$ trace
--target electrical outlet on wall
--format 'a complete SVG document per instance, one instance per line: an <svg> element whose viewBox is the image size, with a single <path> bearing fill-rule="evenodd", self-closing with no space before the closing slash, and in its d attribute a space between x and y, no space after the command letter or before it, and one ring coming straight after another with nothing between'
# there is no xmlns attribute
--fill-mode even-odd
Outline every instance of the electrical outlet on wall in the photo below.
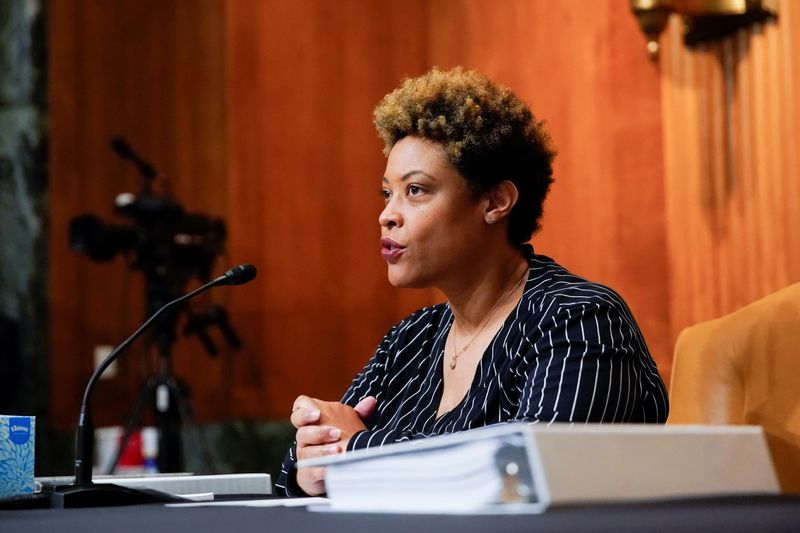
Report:
<svg viewBox="0 0 800 533"><path fill-rule="evenodd" d="M96 369L114 349L114 346L110 345L97 345L94 349L94 368ZM100 377L101 380L113 378L117 376L117 362L114 360Z"/></svg>

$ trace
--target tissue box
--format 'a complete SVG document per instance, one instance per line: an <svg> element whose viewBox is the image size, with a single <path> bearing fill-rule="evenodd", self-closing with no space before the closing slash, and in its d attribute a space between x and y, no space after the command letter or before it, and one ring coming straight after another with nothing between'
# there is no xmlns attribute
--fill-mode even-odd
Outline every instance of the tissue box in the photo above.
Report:
<svg viewBox="0 0 800 533"><path fill-rule="evenodd" d="M0 497L6 497L23 494L29 494L34 492L34 460L35 438L35 417L0 415Z"/></svg>

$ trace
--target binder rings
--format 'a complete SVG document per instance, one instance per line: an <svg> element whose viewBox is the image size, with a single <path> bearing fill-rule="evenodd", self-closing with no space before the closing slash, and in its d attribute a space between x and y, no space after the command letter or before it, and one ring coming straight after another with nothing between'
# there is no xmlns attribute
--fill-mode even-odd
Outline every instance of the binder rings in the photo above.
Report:
<svg viewBox="0 0 800 533"><path fill-rule="evenodd" d="M743 493L775 494L780 491L761 428L754 426L587 425L511 423L362 450L299 462L298 467L327 466L326 487L331 510L367 512L493 513L540 512L552 505Z"/></svg>

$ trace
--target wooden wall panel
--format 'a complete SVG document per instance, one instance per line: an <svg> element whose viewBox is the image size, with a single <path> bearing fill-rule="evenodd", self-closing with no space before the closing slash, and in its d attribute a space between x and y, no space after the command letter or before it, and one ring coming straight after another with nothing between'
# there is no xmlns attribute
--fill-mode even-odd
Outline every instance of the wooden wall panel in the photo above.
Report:
<svg viewBox="0 0 800 533"><path fill-rule="evenodd" d="M369 118L372 107L385 92L395 87L403 74L418 75L434 65L474 67L510 85L535 106L540 116L548 119L561 154L540 248L585 275L612 284L628 298L666 375L669 371L668 323L658 75L638 45L641 38L624 2L607 2L589 13L578 3L559 5L527 1L491 6L483 2L425 2L396 9L370 2L340 2L334 10L330 4L233 3L229 15L233 39L230 68L231 120L231 199L234 205L259 204L231 217L250 233L240 245L268 271L257 290L237 292L234 297L249 309L254 345L268 353L245 359L255 366L242 370L249 387L236 387L240 405L279 414L294 394L303 392L329 398L338 396L361 365L384 329L416 306L435 300L430 294L390 290L374 246L379 199L369 194L384 165ZM311 265L327 265L323 275ZM317 336L303 337L302 331L314 331Z"/></svg>
<svg viewBox="0 0 800 533"><path fill-rule="evenodd" d="M510 1L497 4L477 0L456 2L432 1L428 19L431 30L430 63L446 67L460 64L478 70L507 85L530 104L536 116L545 120L559 154L555 163L555 181L546 204L542 232L532 240L538 252L550 255L573 271L618 289L631 306L664 377L669 375L673 340L669 330L669 278L667 269L661 131L660 93L658 67L647 60L639 30L626 1L564 2Z"/></svg>
<svg viewBox="0 0 800 533"><path fill-rule="evenodd" d="M432 301L432 291L397 291L388 284L385 264L379 254L380 181L385 165L381 144L371 123L371 109L406 74L424 69L424 32L407 31L424 20L421 2L390 3L355 0L340 2L286 2L278 0L258 2L236 1L228 3L229 53L228 88L230 96L229 150L231 163L229 188L233 254L256 263L263 272L250 290L237 291L232 298L245 315L243 334L250 345L237 361L235 399L239 412L251 416L288 416L294 396L303 393L329 399L339 398L390 326L409 312Z"/></svg>
<svg viewBox="0 0 800 533"><path fill-rule="evenodd" d="M51 409L53 420L61 427L75 426L82 390L92 370L92 352L94 345L119 343L145 318L142 275L129 272L122 257L103 265L71 252L67 240L67 222L75 215L91 211L110 223L125 224L129 222L113 213L113 201L118 192L140 192L140 178L132 165L118 158L108 147L111 137L121 135L168 179L175 197L190 211L222 216L227 208L225 137L226 109L222 4L215 0L175 1L57 0L48 4L49 59L50 201ZM95 400L98 424L119 423L130 407L145 373L140 344L120 361L120 377L100 383ZM223 385L219 378L225 361L208 359L194 339L181 342L175 357L176 373L189 379L198 401L217 414Z"/></svg>
<svg viewBox="0 0 800 533"><path fill-rule="evenodd" d="M672 336L676 336L685 326L726 314L800 279L800 170L798 166L798 111L796 91L800 69L797 42L800 37L800 12L795 2L780 2L778 21L745 29L723 41L692 50L683 46L679 20L672 20L663 41L662 83L665 150L665 174L671 285L670 301Z"/></svg>
<svg viewBox="0 0 800 533"><path fill-rule="evenodd" d="M385 161L371 122L371 108L406 75L418 75L434 65L474 67L515 89L547 123L560 153L542 232L534 245L575 271L616 287L631 304L663 373L669 369L669 289L666 254L658 73L645 57L642 38L624 0L605 0L591 3L520 0L501 2L419 0L397 3L362 0L288 2L280 0L133 1L61 0L50 3L52 190L51 258L53 416L62 427L73 426L80 392L91 370L91 346L122 340L142 318L141 281L118 260L112 265L97 265L68 251L64 234L69 217L88 210L112 220L111 203L116 192L139 188L135 171L107 149L108 138L119 132L169 176L176 196L191 210L226 217L230 231L227 257L219 265L249 261L259 266L259 278L246 287L219 290L205 300L225 304L246 345L242 351L211 360L190 340L182 341L174 357L176 373L190 384L199 418L285 417L296 393L338 398L390 325L417 307L440 299L434 291L397 291L388 285L378 246L379 187ZM98 390L98 423L117 423L128 408L143 374L140 356L133 353L121 364L130 377L110 380Z"/></svg>

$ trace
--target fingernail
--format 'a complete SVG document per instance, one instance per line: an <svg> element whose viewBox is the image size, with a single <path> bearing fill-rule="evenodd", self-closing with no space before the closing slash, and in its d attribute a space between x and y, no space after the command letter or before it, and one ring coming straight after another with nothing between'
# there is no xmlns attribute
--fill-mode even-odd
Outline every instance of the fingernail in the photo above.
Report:
<svg viewBox="0 0 800 533"><path fill-rule="evenodd" d="M307 413L306 417L309 421L313 421L318 419L320 415L320 411L318 410L312 410Z"/></svg>
<svg viewBox="0 0 800 533"><path fill-rule="evenodd" d="M335 445L328 447L328 452L332 454L336 454L340 453L340 447L336 445Z"/></svg>
<svg viewBox="0 0 800 533"><path fill-rule="evenodd" d="M329 431L329 436L332 438L338 439L341 435L341 431L339 429L335 428Z"/></svg>

